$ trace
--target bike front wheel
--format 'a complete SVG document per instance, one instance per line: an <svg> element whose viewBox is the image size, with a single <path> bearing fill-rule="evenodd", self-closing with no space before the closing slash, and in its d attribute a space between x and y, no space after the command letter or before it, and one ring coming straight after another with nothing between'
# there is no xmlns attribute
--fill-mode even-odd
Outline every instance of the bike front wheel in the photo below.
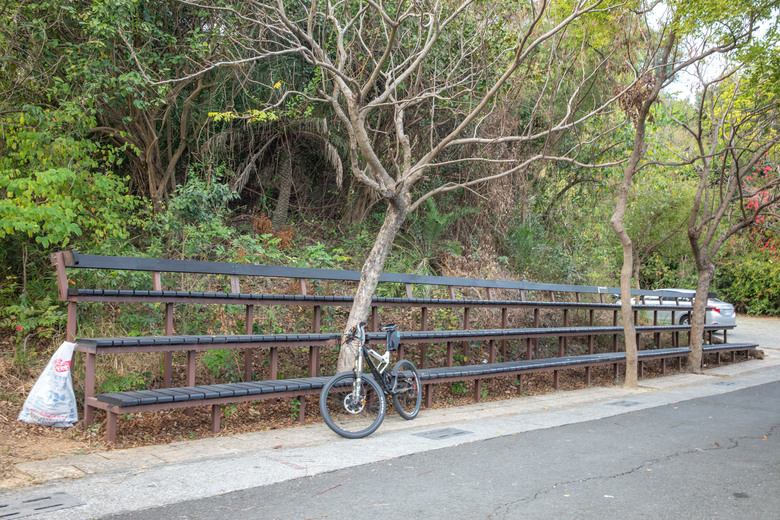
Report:
<svg viewBox="0 0 780 520"><path fill-rule="evenodd" d="M385 416L386 401L383 392L378 383L369 376L363 375L358 389L354 372L346 372L336 375L326 384L321 393L319 403L322 416L327 425L336 433L346 438L354 439L366 437L375 431L379 427Z"/></svg>
<svg viewBox="0 0 780 520"><path fill-rule="evenodd" d="M400 416L407 420L414 419L418 414L421 407L421 401L422 395L419 375L415 366L409 360L401 360L394 366L393 375L396 391L393 395L393 405Z"/></svg>

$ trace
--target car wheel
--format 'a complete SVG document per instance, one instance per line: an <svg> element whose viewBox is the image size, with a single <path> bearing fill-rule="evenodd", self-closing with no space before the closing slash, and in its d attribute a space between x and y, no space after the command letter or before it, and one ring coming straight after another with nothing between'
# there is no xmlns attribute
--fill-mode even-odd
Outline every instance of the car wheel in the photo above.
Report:
<svg viewBox="0 0 780 520"><path fill-rule="evenodd" d="M688 314L684 314L680 319L679 323L682 325L686 325L690 323L690 319Z"/></svg>

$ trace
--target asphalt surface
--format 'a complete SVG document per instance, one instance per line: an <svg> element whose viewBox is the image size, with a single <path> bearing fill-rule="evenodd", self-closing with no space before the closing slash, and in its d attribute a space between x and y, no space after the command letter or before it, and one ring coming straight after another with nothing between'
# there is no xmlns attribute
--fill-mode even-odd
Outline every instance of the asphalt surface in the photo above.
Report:
<svg viewBox="0 0 780 520"><path fill-rule="evenodd" d="M585 519L623 518L686 519L777 519L780 511L780 382L739 391L652 408L608 418L491 439L423 453L320 475L108 518L162 520L174 518L223 519L397 518L462 519L490 518Z"/></svg>
<svg viewBox="0 0 780 520"><path fill-rule="evenodd" d="M371 437L353 442L337 437L324 424L85 455L17 465L40 485L0 492L0 517L19 503L37 504L44 496L62 503L59 509L25 512L34 520L109 518L338 518L352 513L364 518L407 516L430 518L691 518L713 519L734 518L780 519L777 426L780 422L780 320L740 319L738 329L728 334L729 342L755 341L765 350L767 358L707 369L705 375L682 374L640 381L641 389L593 388L445 409L424 410L413 422L390 416Z"/></svg>

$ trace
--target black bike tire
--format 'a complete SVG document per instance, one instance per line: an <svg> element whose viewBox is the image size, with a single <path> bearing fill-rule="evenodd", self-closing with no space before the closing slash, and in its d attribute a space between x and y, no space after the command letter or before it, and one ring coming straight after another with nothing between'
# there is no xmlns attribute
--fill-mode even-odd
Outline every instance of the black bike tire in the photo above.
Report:
<svg viewBox="0 0 780 520"><path fill-rule="evenodd" d="M419 374L416 368L412 362L408 360L401 360L394 366L392 379L395 380L396 374L402 370L411 371L414 377L417 381L417 392L415 408L411 413L405 411L399 402L399 395L393 395L393 405L400 416L407 420L412 420L417 416L421 407L422 393L422 389Z"/></svg>
<svg viewBox="0 0 780 520"><path fill-rule="evenodd" d="M319 400L320 412L325 422L331 430L343 437L351 439L357 439L366 437L375 431L381 424L385 415L386 401L384 393L379 384L370 377L363 376L362 381L371 387L378 397L379 410L376 418L371 425L362 430L356 431L345 430L338 426L332 418L328 410L327 404L330 391L339 382L344 379L354 379L355 373L351 371L335 375L323 388Z"/></svg>

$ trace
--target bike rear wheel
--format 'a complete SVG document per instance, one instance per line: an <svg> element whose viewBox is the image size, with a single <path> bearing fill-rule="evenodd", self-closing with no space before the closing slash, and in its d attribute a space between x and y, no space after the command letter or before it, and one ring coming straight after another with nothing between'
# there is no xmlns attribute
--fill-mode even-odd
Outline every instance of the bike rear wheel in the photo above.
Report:
<svg viewBox="0 0 780 520"><path fill-rule="evenodd" d="M419 375L415 366L408 360L401 360L394 366L393 373L393 380L396 381L396 392L393 396L393 404L396 410L404 419L409 420L413 419L418 415L421 405L421 401L422 395Z"/></svg>
<svg viewBox="0 0 780 520"><path fill-rule="evenodd" d="M383 392L379 385L369 376L363 375L361 379L359 399L355 399L355 372L344 372L335 376L326 384L321 393L319 403L322 416L327 425L336 433L346 438L354 439L366 437L375 431L379 427L385 416L386 399Z"/></svg>

